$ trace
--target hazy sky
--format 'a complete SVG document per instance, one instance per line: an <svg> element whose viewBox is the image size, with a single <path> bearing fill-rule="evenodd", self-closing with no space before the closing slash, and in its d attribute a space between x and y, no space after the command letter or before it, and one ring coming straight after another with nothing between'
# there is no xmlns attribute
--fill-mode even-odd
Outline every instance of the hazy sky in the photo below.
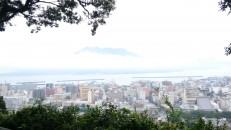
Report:
<svg viewBox="0 0 231 130"><path fill-rule="evenodd" d="M43 28L38 34L30 34L30 28L26 27L23 20L16 18L15 21L16 27L7 27L5 32L0 32L0 74L17 70L36 69L60 69L73 68L80 69L84 68L89 69L95 68L122 69L138 69L146 68L166 70L188 70L192 69L199 70L215 70L210 72L222 73L231 75L231 56L225 56L224 47L228 45L231 41L231 14L229 17L226 12L219 11L218 0L140 0L117 0L117 9L112 14L110 18L106 20L107 24L98 28L96 36L91 36L90 27L84 22L79 25L75 25L61 24L59 28ZM99 53L100 49L104 53Z"/></svg>

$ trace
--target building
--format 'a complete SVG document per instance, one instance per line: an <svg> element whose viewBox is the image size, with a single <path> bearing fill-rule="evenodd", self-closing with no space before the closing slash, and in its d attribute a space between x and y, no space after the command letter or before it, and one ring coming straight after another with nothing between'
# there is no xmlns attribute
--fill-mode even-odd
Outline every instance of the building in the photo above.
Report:
<svg viewBox="0 0 231 130"><path fill-rule="evenodd" d="M70 92L72 94L77 93L77 86L72 84L67 84L69 85L65 85L65 89L66 93Z"/></svg>
<svg viewBox="0 0 231 130"><path fill-rule="evenodd" d="M218 102L219 106L222 110L227 111L231 109L231 99L228 97L221 97Z"/></svg>
<svg viewBox="0 0 231 130"><path fill-rule="evenodd" d="M38 89L39 83L35 82L21 82L23 83L18 83L20 84L16 85L16 90L27 90L27 91L36 89L37 87Z"/></svg>
<svg viewBox="0 0 231 130"><path fill-rule="evenodd" d="M55 94L55 89L54 88L50 89L51 88L46 88L46 96L50 96Z"/></svg>
<svg viewBox="0 0 231 130"><path fill-rule="evenodd" d="M64 100L69 99L71 98L67 98L71 96L71 93L57 93L59 94L55 94L53 95L55 100L57 101L58 100Z"/></svg>
<svg viewBox="0 0 231 130"><path fill-rule="evenodd" d="M94 104L94 92L92 88L89 92L88 90L88 101L90 104Z"/></svg>
<svg viewBox="0 0 231 130"><path fill-rule="evenodd" d="M37 89L33 90L33 98L36 99L45 99L45 89Z"/></svg>
<svg viewBox="0 0 231 130"><path fill-rule="evenodd" d="M88 101L88 92L91 91L92 91L93 87L91 86L80 86L80 99L83 101Z"/></svg>
<svg viewBox="0 0 231 130"><path fill-rule="evenodd" d="M183 103L188 104L195 104L197 99L198 96L199 98L199 90L197 88L193 87L186 87L184 88Z"/></svg>
<svg viewBox="0 0 231 130"><path fill-rule="evenodd" d="M124 100L124 93L120 91L108 91L106 94L108 100L113 101L119 101L123 102Z"/></svg>
<svg viewBox="0 0 231 130"><path fill-rule="evenodd" d="M54 88L54 83L46 83L46 87L47 89L51 89Z"/></svg>
<svg viewBox="0 0 231 130"><path fill-rule="evenodd" d="M138 99L145 101L146 99L146 95L145 91L141 90L139 90L137 91L138 95Z"/></svg>
<svg viewBox="0 0 231 130"><path fill-rule="evenodd" d="M196 103L198 107L199 110L210 111L216 111L216 109L215 109L210 101L209 97L198 97Z"/></svg>
<svg viewBox="0 0 231 130"><path fill-rule="evenodd" d="M226 118L218 118L220 119L214 118L210 118L202 117L202 118L205 122L207 125L211 120L211 122L214 127L217 126L224 126L227 122Z"/></svg>
<svg viewBox="0 0 231 130"><path fill-rule="evenodd" d="M17 97L14 97L4 96L4 98L3 98L6 104L6 107L8 111L16 111L22 108L23 108L24 104L25 105L23 100Z"/></svg>
<svg viewBox="0 0 231 130"><path fill-rule="evenodd" d="M53 83L46 83L46 96L50 96L55 94L55 90L54 85Z"/></svg>
<svg viewBox="0 0 231 130"><path fill-rule="evenodd" d="M9 86L3 85L0 84L0 96L6 96L7 95L8 87Z"/></svg>

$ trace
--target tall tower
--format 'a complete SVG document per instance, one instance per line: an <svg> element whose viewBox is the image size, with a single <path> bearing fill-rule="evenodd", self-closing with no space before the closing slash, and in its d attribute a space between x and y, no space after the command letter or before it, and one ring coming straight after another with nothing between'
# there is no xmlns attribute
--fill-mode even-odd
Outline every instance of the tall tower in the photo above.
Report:
<svg viewBox="0 0 231 130"><path fill-rule="evenodd" d="M93 89L90 89L88 92L88 102L91 104L95 103L94 102L94 94Z"/></svg>

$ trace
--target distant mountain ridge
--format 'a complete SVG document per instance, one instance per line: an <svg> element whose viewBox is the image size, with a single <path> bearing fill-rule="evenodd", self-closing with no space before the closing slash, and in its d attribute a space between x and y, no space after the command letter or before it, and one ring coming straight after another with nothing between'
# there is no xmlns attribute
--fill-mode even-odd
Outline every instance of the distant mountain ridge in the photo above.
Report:
<svg viewBox="0 0 231 130"><path fill-rule="evenodd" d="M110 55L125 56L130 56L135 57L139 56L135 54L131 52L130 52L123 48L108 48L92 47L86 47L82 49L81 49L74 54L79 54L83 52L89 52L99 54L106 55Z"/></svg>

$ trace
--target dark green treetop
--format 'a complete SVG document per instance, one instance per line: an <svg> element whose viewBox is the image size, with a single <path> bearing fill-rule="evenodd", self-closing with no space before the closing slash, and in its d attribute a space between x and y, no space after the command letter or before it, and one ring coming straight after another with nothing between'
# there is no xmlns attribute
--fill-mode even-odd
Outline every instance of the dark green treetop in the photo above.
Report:
<svg viewBox="0 0 231 130"><path fill-rule="evenodd" d="M3 96L0 96L0 112L2 113L6 113L7 111L5 101L3 100Z"/></svg>
<svg viewBox="0 0 231 130"><path fill-rule="evenodd" d="M109 17L111 12L115 9L115 0L52 0L0 0L0 31L5 31L6 25L12 25L11 21L13 17L19 16L23 16L26 20L26 24L29 26L34 26L31 32L36 32L40 31L42 26L58 27L60 22L65 22L71 24L79 24L82 20L87 20L88 24L92 26L92 34L93 36L96 32L97 27L98 29L98 25L102 25L106 23L104 19Z"/></svg>
<svg viewBox="0 0 231 130"><path fill-rule="evenodd" d="M0 126L14 130L228 130L225 124L221 126L215 126L210 122L206 123L201 117L199 120L191 121L192 120L184 121L181 118L181 112L174 109L166 97L165 102L169 107L166 111L167 117L167 122L159 121L154 118L150 117L147 110L140 113L136 112L132 112L124 107L120 109L116 106L110 104L106 107L93 107L87 106L87 110L83 113L80 113L78 106L70 106L60 110L56 107L53 107L49 105L44 106L41 101L37 100L32 107L26 107L20 110L15 113L1 114L0 112Z"/></svg>

